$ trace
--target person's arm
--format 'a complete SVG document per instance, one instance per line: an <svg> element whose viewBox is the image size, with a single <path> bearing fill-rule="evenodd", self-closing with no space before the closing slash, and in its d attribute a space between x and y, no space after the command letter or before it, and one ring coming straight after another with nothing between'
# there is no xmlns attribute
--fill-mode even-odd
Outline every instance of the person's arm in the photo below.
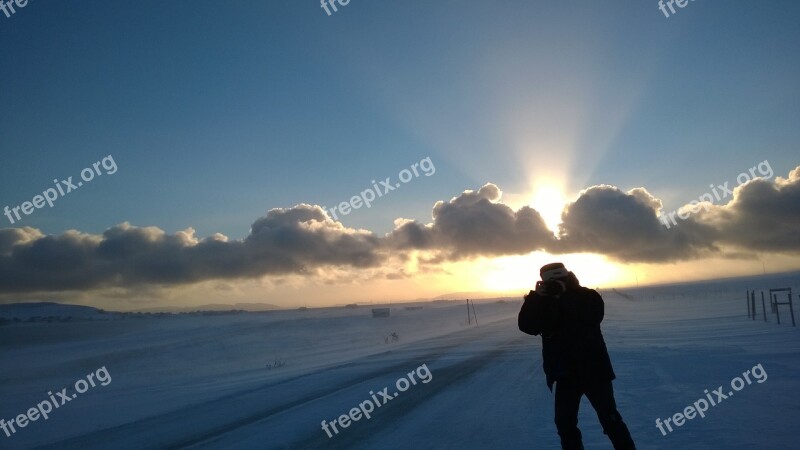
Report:
<svg viewBox="0 0 800 450"><path fill-rule="evenodd" d="M579 320L586 325L600 325L604 317L604 302L599 293L591 289L585 289L584 300L578 310Z"/></svg>
<svg viewBox="0 0 800 450"><path fill-rule="evenodd" d="M553 297L539 295L531 290L530 293L524 297L524 302L518 316L518 325L520 330L526 334L537 335L551 331L555 326L557 318L557 307L556 303L557 299Z"/></svg>

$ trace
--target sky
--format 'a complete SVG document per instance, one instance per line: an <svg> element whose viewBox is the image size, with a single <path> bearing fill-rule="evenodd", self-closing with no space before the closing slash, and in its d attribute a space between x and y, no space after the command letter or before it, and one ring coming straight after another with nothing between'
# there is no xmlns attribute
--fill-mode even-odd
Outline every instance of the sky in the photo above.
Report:
<svg viewBox="0 0 800 450"><path fill-rule="evenodd" d="M800 269L800 30L797 1L695 1L665 17L657 1L434 1L372 2L352 0L329 15L318 1L47 2L32 0L7 16L0 11L0 104L5 114L0 127L0 302L55 300L119 309L261 301L287 307L429 298L451 293L522 293L533 287L542 264L563 260L585 285L604 287L676 282ZM698 198L706 200L683 219L674 214Z"/></svg>

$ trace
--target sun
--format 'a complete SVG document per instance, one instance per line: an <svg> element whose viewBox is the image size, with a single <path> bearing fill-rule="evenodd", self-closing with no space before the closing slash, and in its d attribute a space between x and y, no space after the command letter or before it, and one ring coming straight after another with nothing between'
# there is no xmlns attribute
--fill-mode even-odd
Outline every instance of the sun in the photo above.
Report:
<svg viewBox="0 0 800 450"><path fill-rule="evenodd" d="M454 273L460 273L459 289L464 291L466 286L471 290L491 292L499 294L518 294L532 289L539 278L539 267L554 262L563 262L578 278L582 285L589 287L619 286L630 281L630 275L626 267L601 255L588 253L578 254L561 254L553 255L543 251L536 251L528 254L483 258L471 262L467 265L452 269ZM508 196L512 199L509 204L517 208L524 205L530 206L538 212L549 229L558 235L562 211L569 202L569 198L564 187L565 183L554 177L541 178L531 183L531 189L525 193Z"/></svg>
<svg viewBox="0 0 800 450"><path fill-rule="evenodd" d="M548 228L556 233L561 220L561 214L563 209L567 202L567 198L562 188L558 187L555 183L543 183L534 188L529 202L530 206L537 210L541 215Z"/></svg>

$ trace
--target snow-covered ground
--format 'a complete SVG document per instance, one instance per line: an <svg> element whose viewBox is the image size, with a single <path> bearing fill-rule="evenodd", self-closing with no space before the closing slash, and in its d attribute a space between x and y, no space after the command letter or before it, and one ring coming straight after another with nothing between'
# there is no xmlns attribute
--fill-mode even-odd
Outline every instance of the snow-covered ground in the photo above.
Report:
<svg viewBox="0 0 800 450"><path fill-rule="evenodd" d="M560 448L552 418L553 398L545 384L541 367L540 340L517 331L516 317L521 300L475 302L479 326L468 325L464 302L427 304L415 311L393 304L390 318L372 318L369 307L222 314L126 315L50 306L47 314L31 313L28 306L0 307L0 360L0 417L7 422L65 388L73 394L75 382L104 366L112 381L104 386L98 383L59 408L7 437L0 429L0 448L248 448L347 448L414 449ZM791 326L787 307L781 307L781 326L767 308L769 322L746 317L745 289L792 286L797 307L800 277L789 277L602 292L606 301L604 332L618 378L614 383L618 406L640 448L730 449L745 448L796 449L796 421L800 414L800 330ZM705 418L695 417L663 437L654 420L666 420L721 386L728 396L731 380L761 363L767 381L751 383L706 412ZM320 425L345 414L386 387L396 397L330 438ZM583 399L580 422L586 448L611 448L587 400ZM395 382L425 364L433 378L399 393ZM82 320L8 322L8 318L72 314Z"/></svg>

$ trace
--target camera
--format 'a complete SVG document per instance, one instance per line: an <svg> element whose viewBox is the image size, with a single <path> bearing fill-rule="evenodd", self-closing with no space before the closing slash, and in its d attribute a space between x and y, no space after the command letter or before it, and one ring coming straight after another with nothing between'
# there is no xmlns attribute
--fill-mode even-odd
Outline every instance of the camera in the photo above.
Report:
<svg viewBox="0 0 800 450"><path fill-rule="evenodd" d="M557 297L563 294L566 290L566 287L563 281L552 279L554 280L542 281L537 281L536 286L536 293L543 296L548 296Z"/></svg>

